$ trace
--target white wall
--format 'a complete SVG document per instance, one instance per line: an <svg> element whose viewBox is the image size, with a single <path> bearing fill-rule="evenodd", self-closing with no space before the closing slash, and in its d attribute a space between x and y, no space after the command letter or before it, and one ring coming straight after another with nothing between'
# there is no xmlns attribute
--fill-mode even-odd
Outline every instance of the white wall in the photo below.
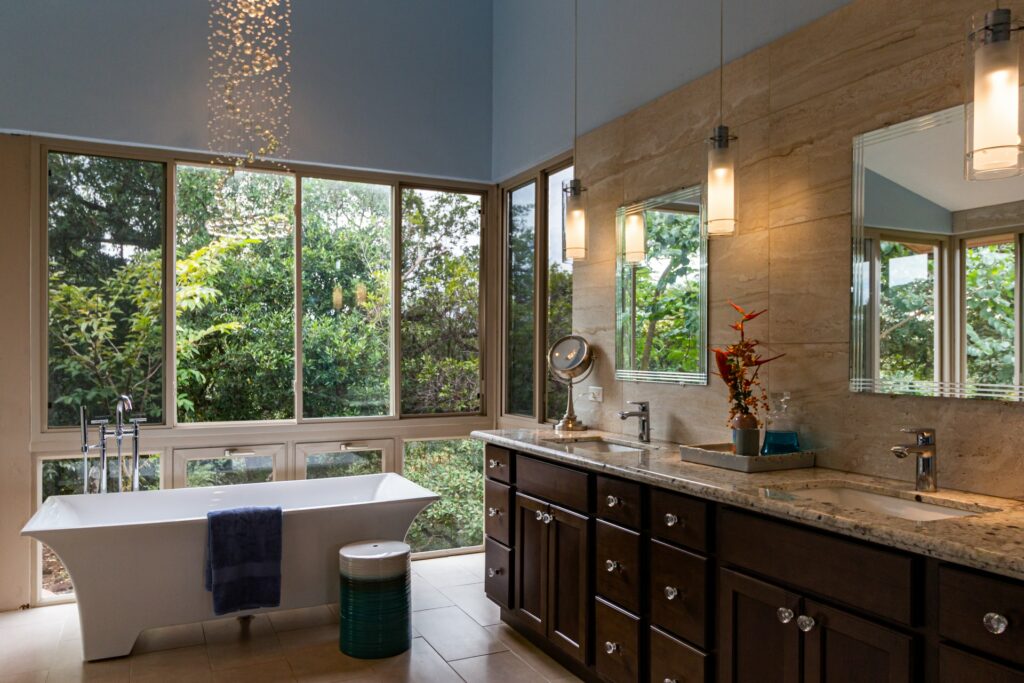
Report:
<svg viewBox="0 0 1024 683"><path fill-rule="evenodd" d="M486 0L293 0L291 158L298 161L474 180L490 180L491 94L491 3ZM188 149L206 150L208 0L0 0L0 129Z"/></svg>
<svg viewBox="0 0 1024 683"><path fill-rule="evenodd" d="M706 0L579 0L579 133L590 131L677 87L717 68L719 56L719 2ZM572 147L571 49L572 0L493 0L494 46L492 177L500 181ZM725 0L725 59L726 63L848 3L850 0Z"/></svg>

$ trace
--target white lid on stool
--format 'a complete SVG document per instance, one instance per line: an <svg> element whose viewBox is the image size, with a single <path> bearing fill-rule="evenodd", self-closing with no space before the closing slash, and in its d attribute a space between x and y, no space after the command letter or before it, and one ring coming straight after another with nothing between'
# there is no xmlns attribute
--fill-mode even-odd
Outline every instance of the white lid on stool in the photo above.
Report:
<svg viewBox="0 0 1024 683"><path fill-rule="evenodd" d="M411 553L410 545L399 541L371 540L349 544L339 549L339 571L349 578L381 579L401 576L408 572Z"/></svg>

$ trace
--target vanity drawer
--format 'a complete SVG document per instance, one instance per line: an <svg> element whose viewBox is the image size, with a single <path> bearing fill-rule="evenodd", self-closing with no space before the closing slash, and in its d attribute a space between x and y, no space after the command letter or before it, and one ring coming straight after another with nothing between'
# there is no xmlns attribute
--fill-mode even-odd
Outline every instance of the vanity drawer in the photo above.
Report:
<svg viewBox="0 0 1024 683"><path fill-rule="evenodd" d="M649 587L650 619L652 624L700 647L706 647L708 639L708 626L706 616L708 609L708 562L706 558L674 547L655 540L650 540L650 582Z"/></svg>
<svg viewBox="0 0 1024 683"><path fill-rule="evenodd" d="M650 489L650 517L651 535L670 542L700 550L707 550L707 503L691 497L655 488Z"/></svg>
<svg viewBox="0 0 1024 683"><path fill-rule="evenodd" d="M969 681L982 681L986 683L1024 683L1024 672L1004 666L945 645L939 645L939 683L963 683Z"/></svg>
<svg viewBox="0 0 1024 683"><path fill-rule="evenodd" d="M589 512L589 476L584 472L556 465L522 455L517 455L516 462L517 487L521 492L550 501L581 512Z"/></svg>
<svg viewBox="0 0 1024 683"><path fill-rule="evenodd" d="M945 565L939 567L939 633L944 637L978 650L998 656L1018 664L1024 664L1024 586L1021 582L984 575ZM1006 630L998 635L990 632L983 621L987 612L1001 615L1009 621Z"/></svg>
<svg viewBox="0 0 1024 683"><path fill-rule="evenodd" d="M595 598L595 621L596 645L595 668L600 676L611 683L636 683L639 679L641 627L639 618L619 609L599 598Z"/></svg>
<svg viewBox="0 0 1024 683"><path fill-rule="evenodd" d="M485 595L496 603L507 608L511 608L512 592L512 571L513 565L511 549L488 537L485 541Z"/></svg>
<svg viewBox="0 0 1024 683"><path fill-rule="evenodd" d="M485 534L505 545L510 545L512 516L510 512L513 504L512 489L508 486L497 481L488 479L485 483Z"/></svg>
<svg viewBox="0 0 1024 683"><path fill-rule="evenodd" d="M705 662L707 655L654 627L650 627L650 683L664 683L664 681L674 681L678 683L706 683L706 669Z"/></svg>
<svg viewBox="0 0 1024 683"><path fill-rule="evenodd" d="M513 465L514 459L512 453L507 449L497 446L488 443L485 448L485 472L487 477L509 484L513 482L511 469Z"/></svg>
<svg viewBox="0 0 1024 683"><path fill-rule="evenodd" d="M890 619L903 624L914 625L915 559L907 554L733 510L727 509L720 514L718 545L720 561L748 569L781 582Z"/></svg>
<svg viewBox="0 0 1024 683"><path fill-rule="evenodd" d="M640 591L641 571L641 543L639 533L622 528L599 519L596 523L596 560L595 569L597 593L602 597L611 601L636 614L640 613L641 595Z"/></svg>
<svg viewBox="0 0 1024 683"><path fill-rule="evenodd" d="M641 529L642 507L642 485L605 476L597 475L596 480L596 512L599 517L636 530Z"/></svg>

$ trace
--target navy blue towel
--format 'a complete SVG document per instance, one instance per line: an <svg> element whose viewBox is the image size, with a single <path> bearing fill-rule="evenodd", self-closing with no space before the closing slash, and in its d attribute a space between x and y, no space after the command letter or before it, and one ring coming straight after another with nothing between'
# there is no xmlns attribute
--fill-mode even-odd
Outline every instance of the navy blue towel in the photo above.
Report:
<svg viewBox="0 0 1024 683"><path fill-rule="evenodd" d="M249 609L280 606L282 539L282 509L278 507L250 507L208 512L208 538L205 568L205 588L213 594L214 613L218 615Z"/></svg>

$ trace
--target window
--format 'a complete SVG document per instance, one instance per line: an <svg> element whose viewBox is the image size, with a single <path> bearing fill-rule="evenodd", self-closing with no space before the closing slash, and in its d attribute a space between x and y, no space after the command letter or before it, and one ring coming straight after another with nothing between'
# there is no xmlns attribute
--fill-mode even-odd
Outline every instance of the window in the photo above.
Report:
<svg viewBox="0 0 1024 683"><path fill-rule="evenodd" d="M38 474L40 504L53 495L66 495L81 494L86 490L83 478L83 459L79 457L66 458L49 458L40 460ZM41 544L39 562L41 594L43 600L67 597L73 594L73 588L67 571L56 554L45 545ZM126 491L131 489L131 457L125 454L118 465L116 455L109 455L108 468L108 491ZM159 454L140 454L140 490L155 490L161 488L161 459ZM99 491L100 459L96 456L88 459L88 491L93 494Z"/></svg>
<svg viewBox="0 0 1024 683"><path fill-rule="evenodd" d="M880 379L902 383L931 382L937 379L936 372L939 333L936 313L939 277L938 266L938 247L933 243L902 239L898 240L882 238L879 242L879 314L878 326Z"/></svg>
<svg viewBox="0 0 1024 683"><path fill-rule="evenodd" d="M469 439L407 440L404 445L404 476L440 495L441 499L430 506L419 515L410 529L407 540L414 552L442 550L483 545L484 448L482 442Z"/></svg>
<svg viewBox="0 0 1024 683"><path fill-rule="evenodd" d="M178 449L174 450L174 481L176 487L201 487L266 482L285 479L285 447L281 445L263 446L242 446L231 448L210 448Z"/></svg>
<svg viewBox="0 0 1024 683"><path fill-rule="evenodd" d="M165 166L161 163L88 155L51 152L47 156L48 353L47 364L47 425L57 428L79 423L79 406L85 406L90 416L106 415L119 394L131 394L138 412L157 424L164 421L164 363L163 240L165 220Z"/></svg>
<svg viewBox="0 0 1024 683"><path fill-rule="evenodd" d="M296 445L296 479L315 479L370 474L393 470L392 459L393 442L388 440L355 443L338 441L322 443L300 444Z"/></svg>
<svg viewBox="0 0 1024 683"><path fill-rule="evenodd" d="M507 207L508 245L507 261L508 265L508 284L507 311L508 327L506 339L506 412L517 415L534 416L534 387L535 287L535 254L536 182L530 182L508 193Z"/></svg>
<svg viewBox="0 0 1024 683"><path fill-rule="evenodd" d="M964 240L965 377L969 383L1007 385L1016 383L1016 355L1017 325L1015 317L1015 297L1017 274L1016 238L1013 234Z"/></svg>
<svg viewBox="0 0 1024 683"><path fill-rule="evenodd" d="M573 279L573 262L563 260L562 219L562 185L573 178L574 168L570 166L547 176L547 218L546 225L547 247L546 308L546 350L557 340L572 333ZM568 397L566 385L555 381L544 365L543 372L546 379L545 417L550 420L559 420L564 413Z"/></svg>
<svg viewBox="0 0 1024 683"><path fill-rule="evenodd" d="M294 252L295 178L289 174L230 170L215 167L178 166L176 176L176 284L178 421L203 422L281 419L294 417Z"/></svg>
<svg viewBox="0 0 1024 683"><path fill-rule="evenodd" d="M482 200L480 195L455 192L405 188L402 192L401 240L401 413L408 414L481 413L480 317L480 287Z"/></svg>
<svg viewBox="0 0 1024 683"><path fill-rule="evenodd" d="M390 186L312 178L302 179L303 414L306 418L390 415L391 282L392 198Z"/></svg>

